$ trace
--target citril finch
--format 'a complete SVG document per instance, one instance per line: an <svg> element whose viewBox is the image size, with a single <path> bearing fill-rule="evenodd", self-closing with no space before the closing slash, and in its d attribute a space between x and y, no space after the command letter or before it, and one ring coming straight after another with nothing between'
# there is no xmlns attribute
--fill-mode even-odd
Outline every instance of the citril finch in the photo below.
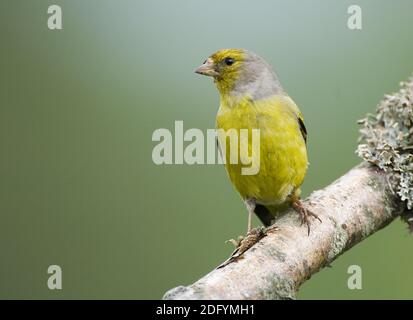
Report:
<svg viewBox="0 0 413 320"><path fill-rule="evenodd" d="M225 148L225 167L232 183L241 196L248 210L248 233L252 230L251 221L254 211L265 226L270 226L277 213L292 205L301 215L302 221L306 223L310 233L309 216L318 217L305 208L300 201L300 188L306 174L308 165L306 142L307 138L307 133L302 115L298 107L283 89L276 75L269 64L265 60L253 53L243 49L223 49L213 54L195 71L200 74L213 77L220 96L220 105L216 120L216 127L226 131L234 129L238 132L242 129L259 129L260 135L260 146L259 151L260 166L257 174L249 175L242 174L242 164L230 162L231 151L228 144L222 145L222 141L218 140L220 148ZM251 139L247 140L249 152L254 152L251 143Z"/></svg>

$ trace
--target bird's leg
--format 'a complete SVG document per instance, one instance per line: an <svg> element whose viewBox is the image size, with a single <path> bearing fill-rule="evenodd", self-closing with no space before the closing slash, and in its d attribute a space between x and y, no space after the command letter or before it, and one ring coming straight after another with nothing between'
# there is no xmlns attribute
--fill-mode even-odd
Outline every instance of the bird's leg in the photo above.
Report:
<svg viewBox="0 0 413 320"><path fill-rule="evenodd" d="M252 218L256 205L256 200L252 198L244 200L244 202L248 211L248 217L247 232L246 236L238 236L237 240L231 239L227 241L231 243L235 246L235 250L232 253L229 259L228 259L222 264L217 268L221 268L238 259L248 250L254 245L267 235L267 232L277 231L277 226L272 226L267 229L263 227L252 228Z"/></svg>
<svg viewBox="0 0 413 320"><path fill-rule="evenodd" d="M248 212L247 232L246 236L238 236L237 239L231 239L226 241L232 244L233 244L236 249L240 247L243 240L249 236L254 230L252 227L252 218L255 209L256 203L255 199L251 198L244 200L244 202Z"/></svg>
<svg viewBox="0 0 413 320"><path fill-rule="evenodd" d="M310 217L317 219L321 222L323 221L315 214L306 208L303 204L300 199L296 198L297 199L294 199L292 203L292 207L300 214L301 218L301 225L305 223L307 224L308 234L309 236L310 232L310 225L311 225L310 221Z"/></svg>
<svg viewBox="0 0 413 320"><path fill-rule="evenodd" d="M252 216L253 216L256 204L256 203L255 199L251 198L244 201L245 204L248 211L248 217L247 230L247 234L249 234L251 232L252 228Z"/></svg>

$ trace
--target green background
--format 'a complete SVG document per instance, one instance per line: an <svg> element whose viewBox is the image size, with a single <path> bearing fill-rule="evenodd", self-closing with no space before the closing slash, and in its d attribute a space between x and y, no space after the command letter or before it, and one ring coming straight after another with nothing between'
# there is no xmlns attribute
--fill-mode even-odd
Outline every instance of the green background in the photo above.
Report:
<svg viewBox="0 0 413 320"><path fill-rule="evenodd" d="M247 212L220 165L182 165L156 166L152 161L152 132L159 128L173 128L174 120L183 120L185 128L213 129L219 101L216 89L210 80L192 72L209 54L222 47L243 47L260 54L274 66L285 88L301 108L308 128L310 168L304 184L304 195L327 185L360 161L354 153L358 136L357 120L373 110L383 94L397 90L399 81L407 78L413 70L412 1L286 1L148 1L101 0L43 1L1 0L0 5L0 254L0 298L99 298L158 299L168 289L181 284L189 284L213 268L228 256L232 248L223 241L245 232ZM351 250L303 285L298 298L372 298L413 298L413 239L402 222L397 221ZM57 3L63 8L63 31L50 31L47 27L47 7ZM63 290L53 292L47 288L47 266L59 264L63 270ZM363 30L354 32L347 28L347 7L354 3L362 6ZM353 264L361 265L363 272L363 290L349 290L347 268Z"/></svg>

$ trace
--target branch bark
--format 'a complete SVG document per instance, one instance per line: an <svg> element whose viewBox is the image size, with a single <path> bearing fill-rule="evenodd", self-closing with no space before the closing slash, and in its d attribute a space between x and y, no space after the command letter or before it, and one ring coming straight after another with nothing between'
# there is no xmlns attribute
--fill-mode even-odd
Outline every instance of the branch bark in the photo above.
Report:
<svg viewBox="0 0 413 320"><path fill-rule="evenodd" d="M214 270L190 286L180 286L169 291L164 295L164 299L294 299L301 284L348 249L387 225L403 212L400 200L392 189L388 174L376 167L363 163L350 171L327 187L312 193L304 202L308 209L315 213L322 219L322 223L316 220L313 221L310 235L308 237L306 226L300 224L299 215L293 210L289 210L275 222L278 229L267 234L264 238L243 254L242 258L229 264L222 268Z"/></svg>

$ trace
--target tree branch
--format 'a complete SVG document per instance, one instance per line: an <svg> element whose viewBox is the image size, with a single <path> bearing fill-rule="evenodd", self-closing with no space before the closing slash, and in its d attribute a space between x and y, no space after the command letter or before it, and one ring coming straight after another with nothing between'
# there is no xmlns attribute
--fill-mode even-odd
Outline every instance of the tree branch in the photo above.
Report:
<svg viewBox="0 0 413 320"><path fill-rule="evenodd" d="M362 121L361 137L365 143L359 145L357 152L366 161L351 170L329 186L310 195L304 202L305 206L322 219L322 223L316 220L312 222L311 232L308 237L306 225L301 225L298 214L292 208L274 222L278 229L267 232L266 236L248 250L238 259L220 268L214 270L190 286L181 286L168 291L163 299L294 299L301 284L344 252L388 224L400 215L408 222L413 230L413 202L413 76L406 82L401 83L401 89L393 95L388 95L380 102L374 115L370 115Z"/></svg>
<svg viewBox="0 0 413 320"><path fill-rule="evenodd" d="M401 213L399 199L395 196L384 172L365 163L356 167L324 189L314 192L304 203L312 212L317 213L322 220L322 224L314 220L309 237L305 225L301 225L298 214L293 210L288 210L276 223L278 229L270 233L245 253L242 258L222 268L214 270L193 284L187 287L180 286L165 293L164 299L294 299L300 285L323 267L329 264L341 254L370 235L388 224Z"/></svg>

